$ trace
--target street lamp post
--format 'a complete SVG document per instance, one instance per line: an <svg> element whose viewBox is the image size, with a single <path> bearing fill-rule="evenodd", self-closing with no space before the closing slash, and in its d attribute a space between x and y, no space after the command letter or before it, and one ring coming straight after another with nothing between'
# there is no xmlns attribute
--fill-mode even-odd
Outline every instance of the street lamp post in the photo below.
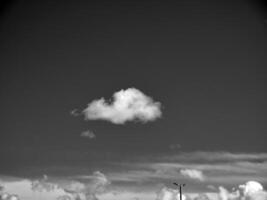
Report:
<svg viewBox="0 0 267 200"><path fill-rule="evenodd" d="M182 200L182 187L183 187L187 184L182 183L184 184L179 184L175 182L173 184L179 187L180 196L180 200Z"/></svg>

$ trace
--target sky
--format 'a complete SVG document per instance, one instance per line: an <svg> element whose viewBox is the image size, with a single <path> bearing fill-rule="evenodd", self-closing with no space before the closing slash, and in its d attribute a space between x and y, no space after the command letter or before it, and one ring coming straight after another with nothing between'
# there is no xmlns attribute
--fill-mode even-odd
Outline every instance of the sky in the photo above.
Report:
<svg viewBox="0 0 267 200"><path fill-rule="evenodd" d="M0 130L0 184L3 188L1 193L17 194L20 199L90 199L109 200L114 199L175 200L179 197L173 182L186 183L184 190L186 200L194 199L229 200L247 198L251 200L266 200L267 176L266 114L267 110L266 86L267 68L266 46L267 42L266 3L262 1L238 0L233 2L225 0L209 1L179 0L174 2L152 1L63 1L21 1L4 1L0 6L0 82L1 125Z"/></svg>

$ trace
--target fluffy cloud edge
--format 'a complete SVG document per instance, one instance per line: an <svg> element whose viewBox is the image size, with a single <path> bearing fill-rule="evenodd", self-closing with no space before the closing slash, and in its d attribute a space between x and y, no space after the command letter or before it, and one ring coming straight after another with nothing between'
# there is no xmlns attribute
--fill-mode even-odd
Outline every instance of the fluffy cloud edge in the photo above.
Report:
<svg viewBox="0 0 267 200"><path fill-rule="evenodd" d="M44 195L48 195L44 199L71 200L82 198L83 199L97 199L106 200L111 199L124 200L128 197L132 197L129 199L161 200L180 200L179 190L162 186L160 190L149 191L145 190L140 191L136 190L128 190L124 188L122 191L115 191L111 188L107 191L103 192L103 187L106 187L110 182L104 174L98 171L96 171L91 175L83 177L85 179L93 180L89 186L77 181L77 177L71 180L67 179L69 184L51 180L50 177L44 176L44 178L40 180L35 180L35 186L39 186L37 188L31 189L32 183L29 179L24 179L8 181L9 180L1 181L1 185L4 186L1 192L2 198L1 200L19 200L18 196L12 194L18 194L15 189L23 190L23 185L27 187L25 190L34 190L38 188L41 189L34 192L40 192ZM214 187L215 192L203 192L193 193L183 192L182 200L187 200L256 200L267 200L267 192L259 182L253 181L249 181L236 187L229 191L224 186ZM5 191L5 185L14 189L14 191ZM55 191L57 192L58 196L52 199L51 193ZM21 200L26 199L21 196ZM36 197L36 196L29 199L32 200ZM83 196L79 195L83 194Z"/></svg>
<svg viewBox="0 0 267 200"><path fill-rule="evenodd" d="M86 120L103 120L108 121L114 124L123 124L129 121L139 121L145 123L150 121L154 121L162 116L161 103L153 100L152 97L146 95L138 89L134 88L129 88L127 89L118 91L113 94L113 100L111 103L107 102L104 98L97 99L88 104L87 108L84 109L83 112Z"/></svg>

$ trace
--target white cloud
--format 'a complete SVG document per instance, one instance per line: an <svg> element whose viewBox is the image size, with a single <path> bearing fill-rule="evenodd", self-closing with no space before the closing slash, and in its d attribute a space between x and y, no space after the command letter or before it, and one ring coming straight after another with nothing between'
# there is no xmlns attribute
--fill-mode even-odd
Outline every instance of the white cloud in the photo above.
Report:
<svg viewBox="0 0 267 200"><path fill-rule="evenodd" d="M88 187L87 188L87 194L89 190L90 193L99 193L103 192L106 186L110 184L110 182L104 174L98 171L94 172L91 178L90 191Z"/></svg>
<svg viewBox="0 0 267 200"><path fill-rule="evenodd" d="M43 191L48 192L53 191L57 189L57 185L49 182L48 179L48 178L45 174L42 179L38 180L36 180L32 181L32 182L31 186L33 191L38 192L45 192Z"/></svg>
<svg viewBox="0 0 267 200"><path fill-rule="evenodd" d="M142 122L146 122L155 120L160 117L161 117L162 113L160 108L161 106L160 102L155 102L152 98L146 95L139 90L135 88L127 88L129 89L117 91L113 95L113 102L111 103L106 102L104 98L99 99L95 100L88 104L88 107L83 111L86 120L105 120L115 124L123 124L128 121L138 120Z"/></svg>
<svg viewBox="0 0 267 200"><path fill-rule="evenodd" d="M267 193L263 188L263 186L259 183L255 181L248 181L246 184L242 185L239 186L239 188L242 192L243 196L250 200L267 200Z"/></svg>
<svg viewBox="0 0 267 200"><path fill-rule="evenodd" d="M183 194L182 198L186 200L267 200L267 192L265 191L260 183L253 181L249 181L243 185L240 185L237 190L233 189L230 193L228 190L221 186L218 188L218 192L210 193L187 193ZM170 189L172 188L163 187L158 194L156 200L179 200L179 194L178 190Z"/></svg>
<svg viewBox="0 0 267 200"><path fill-rule="evenodd" d="M0 179L0 184L3 185L3 189L0 193L0 200L18 200L18 196L13 194L18 194L22 199L33 200L39 199L50 200L79 200L77 199L88 200L97 199L97 195L99 195L105 192L106 186L111 183L104 174L98 171L89 176L77 177L56 178L44 176L41 180L19 179L12 178L11 180Z"/></svg>
<svg viewBox="0 0 267 200"><path fill-rule="evenodd" d="M0 200L19 200L20 198L19 199L18 195L11 194L5 193L1 194L0 195Z"/></svg>
<svg viewBox="0 0 267 200"><path fill-rule="evenodd" d="M180 194L178 190L173 189L165 187L163 187L158 194L156 200L180 200ZM182 195L182 200L186 200L186 196L184 195Z"/></svg>
<svg viewBox="0 0 267 200"><path fill-rule="evenodd" d="M231 192L230 192L226 189L224 187L220 186L219 188L219 192L218 195L221 200L226 200L235 199L239 199L240 197L240 191L238 190Z"/></svg>
<svg viewBox="0 0 267 200"><path fill-rule="evenodd" d="M267 193L263 188L263 186L259 183L255 181L249 181L243 185L240 185L237 190L235 190L232 192L226 191L228 190L222 187L219 187L219 196L221 200L267 200Z"/></svg>
<svg viewBox="0 0 267 200"><path fill-rule="evenodd" d="M205 178L202 171L194 169L181 169L180 172L183 176L193 179L201 181L204 181L205 179Z"/></svg>
<svg viewBox="0 0 267 200"><path fill-rule="evenodd" d="M80 136L83 137L90 139L92 139L96 138L96 136L92 131L88 130L87 131L83 131Z"/></svg>
<svg viewBox="0 0 267 200"><path fill-rule="evenodd" d="M245 196L246 195L251 195L256 192L264 190L263 189L263 188L261 184L255 181L248 181L250 182L245 183L247 184L241 185L238 187L243 190Z"/></svg>
<svg viewBox="0 0 267 200"><path fill-rule="evenodd" d="M39 181L40 186L36 188L44 187L44 190L33 190L32 185L32 181L28 179L2 178L0 176L0 184L3 185L3 189L0 193L0 200L19 200L18 195L21 200L34 200L38 199L49 200L107 200L128 200L138 198L144 200L180 200L179 190L166 187L159 185L153 185L153 187L147 187L147 185L139 184L134 186L118 185L111 185L111 187L107 188L106 187L110 182L104 174L96 170L92 175L84 176L66 177L62 179L44 176L44 178ZM182 199L185 200L267 200L267 192L259 182L253 181L249 181L244 184L234 187L238 189L227 190L225 186L215 187L212 192L206 192L206 191L194 193L188 190L193 186L189 183L187 188L183 191ZM52 187L46 187L49 185L55 185ZM157 193L158 189L161 189Z"/></svg>

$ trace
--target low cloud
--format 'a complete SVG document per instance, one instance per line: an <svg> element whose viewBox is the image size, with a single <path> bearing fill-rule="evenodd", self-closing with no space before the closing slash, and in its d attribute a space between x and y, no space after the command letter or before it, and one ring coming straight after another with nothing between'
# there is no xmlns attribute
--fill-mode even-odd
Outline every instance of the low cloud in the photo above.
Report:
<svg viewBox="0 0 267 200"><path fill-rule="evenodd" d="M92 139L96 138L96 135L94 134L95 133L89 130L86 131L83 131L80 136L85 138Z"/></svg>
<svg viewBox="0 0 267 200"><path fill-rule="evenodd" d="M259 182L253 181L249 181L243 185L239 185L238 189L231 192L230 192L226 189L222 187L219 187L219 192L218 196L219 196L221 200L267 200L267 193L263 188L263 187Z"/></svg>
<svg viewBox="0 0 267 200"><path fill-rule="evenodd" d="M250 199L255 200L253 199L260 200L266 200L267 198L267 193L265 190L264 192L263 186L259 183L255 181L250 181L243 185L240 185L239 188L242 192L244 196L249 198Z"/></svg>
<svg viewBox="0 0 267 200"><path fill-rule="evenodd" d="M36 180L32 181L31 186L33 191L38 192L44 192L44 191L48 192L56 190L58 188L56 184L52 183L49 182L48 179L47 175L44 175L42 179L38 180Z"/></svg>
<svg viewBox="0 0 267 200"><path fill-rule="evenodd" d="M11 194L5 193L1 194L0 195L0 200L20 200L20 197L19 199L18 195Z"/></svg>
<svg viewBox="0 0 267 200"><path fill-rule="evenodd" d="M214 193L187 193L182 195L182 199L185 200L267 200L267 193L263 188L261 184L255 181L249 181L243 185L238 185L238 189L234 189L230 192L225 188L221 186L218 188L218 192ZM163 187L158 194L156 200L180 200L180 198L179 191L171 188Z"/></svg>
<svg viewBox="0 0 267 200"><path fill-rule="evenodd" d="M180 200L180 194L178 189L169 188L160 184L155 185L140 185L140 184L133 186L122 185L120 186L115 184L108 188L106 187L111 183L104 174L96 170L92 175L82 176L66 177L62 179L44 176L42 179L33 181L29 179L18 179L13 177L9 178L6 177L0 178L0 185L4 187L0 191L0 200L34 200L38 199L49 200L106 200L114 199L119 200L137 199L137 198L145 200ZM206 192L206 190L202 192L194 192L192 191L188 192L192 186L190 183L183 191L182 200L267 200L267 192L259 182L253 181L249 181L245 183L237 186L230 190L226 189L227 186L213 186L212 192Z"/></svg>
<svg viewBox="0 0 267 200"><path fill-rule="evenodd" d="M66 195L62 195L58 197L65 199L70 195L76 199L82 197L80 196L84 196L87 200L92 199L97 199L96 196L98 194L104 192L105 188L110 182L104 174L98 171L97 171L92 174L92 175L88 176L84 176L70 181L55 181L51 180L50 182L48 178L45 178L41 180L33 181L33 184L35 181L35 185L39 186L35 188L41 188L46 191L51 191L57 189L61 189L68 194Z"/></svg>
<svg viewBox="0 0 267 200"><path fill-rule="evenodd" d="M163 187L157 195L157 196L156 200L180 200L180 194L178 190L173 189L165 187ZM185 195L182 195L182 200L186 200L186 199Z"/></svg>
<svg viewBox="0 0 267 200"><path fill-rule="evenodd" d="M109 103L103 98L95 100L88 104L87 108L83 110L84 115L86 120L105 120L110 122L114 124L123 124L128 121L132 121L137 120L145 123L146 122L153 121L162 116L161 107L161 102L156 102L150 97L146 95L139 90L135 88L127 88L129 89L117 91L113 95L113 102Z"/></svg>
<svg viewBox="0 0 267 200"><path fill-rule="evenodd" d="M137 156L132 158L134 161L115 162L116 166L116 170L109 172L109 177L113 182L117 182L121 184L150 183L166 183L172 180L178 180L192 184L197 188L203 190L205 185L200 183L206 183L211 186L212 185L217 186L222 185L227 188L230 188L234 185L238 185L247 181L248 180L255 180L266 185L267 181L267 162L265 153L252 154L248 153L242 153L212 152L207 152L206 157L210 156L217 159L211 162L209 158L205 160L204 153L194 152L179 152L174 154L165 154L155 155L144 158ZM200 172L199 180L190 178L186 170L183 175L180 170L193 169L201 172L204 178L204 182L198 182L202 177ZM223 158L219 158L221 154ZM113 166L114 162L110 164Z"/></svg>
<svg viewBox="0 0 267 200"><path fill-rule="evenodd" d="M40 195L38 196L43 199L72 200L76 200L80 199L87 200L94 200L98 199L96 195L100 195L105 192L106 186L110 184L110 182L104 174L96 170L92 175L80 177L68 177L61 179L50 177L45 176L41 179L34 180L26 179L20 179L0 180L0 184L3 185L3 189L0 192L0 200L19 200L17 194L23 199L28 199L32 200L36 199L36 195Z"/></svg>
<svg viewBox="0 0 267 200"><path fill-rule="evenodd" d="M179 171L181 172L180 173L185 177L189 177L188 178L196 180L203 181L205 180L205 178L202 171L194 169L183 169Z"/></svg>

